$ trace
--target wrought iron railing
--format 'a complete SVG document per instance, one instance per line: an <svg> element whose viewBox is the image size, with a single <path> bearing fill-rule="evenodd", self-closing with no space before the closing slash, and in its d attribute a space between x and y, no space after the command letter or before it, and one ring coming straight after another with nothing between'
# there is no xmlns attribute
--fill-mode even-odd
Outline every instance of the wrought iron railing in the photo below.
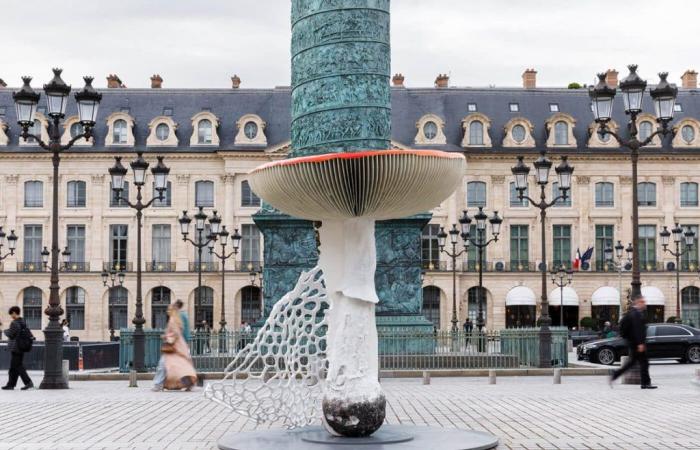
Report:
<svg viewBox="0 0 700 450"><path fill-rule="evenodd" d="M218 262L200 262L202 263L194 262L189 262L189 268L190 272L198 272L201 265L201 271L206 272L214 272L218 270L219 266Z"/></svg>
<svg viewBox="0 0 700 450"><path fill-rule="evenodd" d="M232 265L232 267L235 267L235 271L241 272L260 271L263 265L262 261L235 261L235 265ZM228 263L227 266L228 268Z"/></svg>
<svg viewBox="0 0 700 450"><path fill-rule="evenodd" d="M44 272L45 270L42 262L17 262L17 272Z"/></svg>
<svg viewBox="0 0 700 450"><path fill-rule="evenodd" d="M77 273L82 272L90 272L90 262L80 262L74 261L68 263L63 267L63 271L68 272L73 272Z"/></svg>
<svg viewBox="0 0 700 450"><path fill-rule="evenodd" d="M103 262L103 270L110 271L112 270L129 272L133 271L133 266L132 262L127 262L112 261L108 262Z"/></svg>
<svg viewBox="0 0 700 450"><path fill-rule="evenodd" d="M475 329L471 333L444 331L411 331L395 330L378 332L380 370L490 369L500 368L539 367L539 328L521 328L479 332ZM256 334L237 331L216 332L193 331L189 346L196 369L200 372L223 372L242 349L255 339ZM552 331L552 366L557 367L566 367L568 363L567 343L568 333L566 329L554 327ZM160 356L161 330L146 330L146 346L145 365L148 370L155 370ZM120 330L120 371L129 371L133 354L133 330Z"/></svg>
<svg viewBox="0 0 700 450"><path fill-rule="evenodd" d="M176 269L176 263L172 262L166 262L150 261L146 263L145 270L148 272L174 272Z"/></svg>

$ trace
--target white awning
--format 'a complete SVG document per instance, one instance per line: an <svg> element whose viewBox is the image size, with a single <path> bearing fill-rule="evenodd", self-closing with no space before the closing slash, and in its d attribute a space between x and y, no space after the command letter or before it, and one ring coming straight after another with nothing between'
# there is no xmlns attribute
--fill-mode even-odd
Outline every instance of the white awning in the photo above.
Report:
<svg viewBox="0 0 700 450"><path fill-rule="evenodd" d="M530 288L523 286L518 286L513 288L507 293L506 298L506 306L524 305L531 306L536 306L536 297L534 293Z"/></svg>
<svg viewBox="0 0 700 450"><path fill-rule="evenodd" d="M573 288L566 286L563 290L563 302L564 306L579 306L579 299L576 293ZM548 301L551 306L557 306L561 305L562 299L562 295L561 288L556 288L549 294Z"/></svg>
<svg viewBox="0 0 700 450"><path fill-rule="evenodd" d="M645 286L641 288L641 293L644 297L647 305L660 306L665 306L665 297L661 290L654 286Z"/></svg>
<svg viewBox="0 0 700 450"><path fill-rule="evenodd" d="M620 306L620 293L616 288L608 286L604 286L597 289L592 295L591 300L591 304L594 306L600 306L609 305Z"/></svg>

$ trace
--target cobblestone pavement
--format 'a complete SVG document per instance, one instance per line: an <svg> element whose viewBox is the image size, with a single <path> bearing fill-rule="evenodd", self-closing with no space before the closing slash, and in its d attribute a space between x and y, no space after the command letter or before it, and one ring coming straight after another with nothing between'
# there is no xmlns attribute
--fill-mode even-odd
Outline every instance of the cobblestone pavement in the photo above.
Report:
<svg viewBox="0 0 700 450"><path fill-rule="evenodd" d="M425 387L419 379L386 379L382 381L388 400L387 422L442 427L470 428L489 432L501 437L500 449L700 449L700 389L690 383L695 367L675 364L653 365L652 376L661 389L644 392L636 386L620 386L610 389L604 377L565 377L562 385L553 385L550 377L500 377L497 385L488 385L486 378L433 378L431 385ZM225 433L271 427L256 424L204 399L201 391L190 393L154 393L149 390L150 383L140 382L139 388L128 388L126 382L72 382L69 391L0 391L0 449L198 449L215 449L217 439ZM0 381L4 384L7 375L1 374ZM38 382L41 375L35 374L34 379Z"/></svg>

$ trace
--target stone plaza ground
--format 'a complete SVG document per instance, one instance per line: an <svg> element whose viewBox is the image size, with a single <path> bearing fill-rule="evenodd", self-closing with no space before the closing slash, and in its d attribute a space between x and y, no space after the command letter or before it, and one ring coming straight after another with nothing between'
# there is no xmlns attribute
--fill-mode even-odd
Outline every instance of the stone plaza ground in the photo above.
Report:
<svg viewBox="0 0 700 450"><path fill-rule="evenodd" d="M700 449L700 389L690 383L697 366L655 362L652 367L653 381L661 387L653 391L641 391L638 386L616 386L611 390L602 376L564 377L561 385L552 385L552 377L499 377L496 385L488 385L487 378L433 378L431 385L423 385L421 379L383 379L382 384L388 399L387 423L482 430L500 436L500 449L593 449L597 450ZM139 388L128 388L126 381L72 381L69 391L3 391L0 395L0 449L114 450L119 449L215 449L218 438L226 433L273 427L269 425L257 425L203 398L201 389L191 393L151 393L149 382L139 381ZM33 373L36 382L40 381L40 373ZM1 374L0 382L5 382L7 374ZM439 450L441 445L437 441L434 449Z"/></svg>

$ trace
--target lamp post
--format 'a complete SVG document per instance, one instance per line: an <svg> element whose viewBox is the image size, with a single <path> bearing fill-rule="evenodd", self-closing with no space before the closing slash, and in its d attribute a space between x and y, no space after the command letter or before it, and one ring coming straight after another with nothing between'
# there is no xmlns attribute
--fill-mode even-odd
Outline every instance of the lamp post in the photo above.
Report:
<svg viewBox="0 0 700 450"><path fill-rule="evenodd" d="M564 317L563 312L564 302L563 288L573 283L573 270L569 269L568 270L561 266L555 272L554 269L551 273L552 283L560 289L560 326L564 326Z"/></svg>
<svg viewBox="0 0 700 450"><path fill-rule="evenodd" d="M674 228L670 232L665 225L660 233L663 250L676 258L675 272L676 274L676 323L682 323L680 307L680 257L690 253L694 244L695 234L691 229L686 229L685 233L680 225L676 223ZM669 249L668 247L671 234L673 236L675 251ZM681 240L686 244L683 249L680 248Z"/></svg>
<svg viewBox="0 0 700 450"><path fill-rule="evenodd" d="M66 269L70 263L70 259L71 253L67 246L61 253L62 258L61 263L58 268L59 272L62 269ZM40 253L44 269L51 271L52 269L52 265L49 265L49 259L51 254L47 247L44 247L41 253Z"/></svg>
<svg viewBox="0 0 700 450"><path fill-rule="evenodd" d="M599 81L597 85L589 90L595 120L599 125L599 133L603 136L608 133L615 138L621 147L629 149L632 163L632 228L633 234L632 245L635 250L639 248L638 182L638 169L639 149L650 144L657 135L663 137L671 132L668 125L673 118L675 102L678 90L676 86L667 82L667 72L659 73L660 80L656 87L650 90L650 95L653 100L659 128L642 141L638 139L637 117L642 111L642 100L648 83L637 75L637 65L628 65L629 75L619 84L623 97L626 115L630 116L627 126L629 138L624 138L608 128L612 116L613 102L617 90L605 84L605 73L598 74ZM634 251L632 261L631 298L641 294L641 286L639 256L639 251Z"/></svg>
<svg viewBox="0 0 700 450"><path fill-rule="evenodd" d="M0 227L0 262L4 260L8 257L14 254L18 238L14 231L12 229L9 236L4 232L2 227ZM5 244L5 239L7 239L8 251L4 256L2 253L2 248Z"/></svg>
<svg viewBox="0 0 700 450"><path fill-rule="evenodd" d="M195 223L195 231L197 234L197 242L188 237L189 229L192 219L187 215L187 211L183 211L183 215L178 219L183 237L183 241L188 242L196 248L198 256L197 273L198 271L198 287L195 301L197 307L201 307L202 285L202 253L204 248L208 246L212 254L215 243L220 232L221 218L215 209L211 217L204 212L203 207L200 206L197 213L194 215ZM204 234L207 219L209 220L210 232L205 238ZM194 321L198 322L196 316Z"/></svg>
<svg viewBox="0 0 700 450"><path fill-rule="evenodd" d="M224 335L226 330L225 309L225 277L226 273L225 266L226 260L233 257L234 258L238 254L240 243L242 238L237 229L235 229L232 236L226 229L226 226L222 226L221 230L218 234L218 239L221 246L221 254L214 251L213 247L210 247L210 253L221 261L221 271L222 275L221 286L221 308L220 331L221 335ZM228 255L227 253L226 247L228 243L229 236L231 236L232 250ZM225 344L225 340L220 341Z"/></svg>
<svg viewBox="0 0 700 450"><path fill-rule="evenodd" d="M170 169L164 165L162 156L157 156L157 164L151 170L154 180L157 194L144 204L142 191L146 178L146 173L150 165L143 157L143 152L137 152L137 158L129 164L133 172L134 180L133 184L137 187L136 203L131 203L128 199L122 197L124 186L125 177L128 171L121 163L121 157L115 157L115 165L108 170L111 178L111 185L118 201L124 201L128 206L136 211L137 227L137 256L136 279L136 302L135 314L132 322L135 326L133 337L134 348L133 355L133 369L139 372L145 371L145 333L143 327L146 321L143 315L142 286L142 225L143 211L151 206L156 200L163 201L165 192L167 188L167 179Z"/></svg>
<svg viewBox="0 0 700 450"><path fill-rule="evenodd" d="M546 210L551 207L558 201L568 199L567 193L571 186L571 179L574 167L569 165L566 156L562 156L560 165L555 168L558 178L558 184L561 194L550 201L546 202L546 187L549 181L549 173L553 162L547 158L544 150L542 150L539 158L534 162L536 181L540 188L540 195L539 202L524 194L528 186L528 177L531 167L524 165L523 156L518 156L517 164L511 170L515 178L516 187L520 200L526 199L534 206L540 210L541 236L541 254L542 262L539 268L541 272L541 293L540 338L540 367L547 368L551 367L551 337L549 307L547 296L546 237L545 227L546 221Z"/></svg>
<svg viewBox="0 0 700 450"><path fill-rule="evenodd" d="M85 87L75 95L80 122L83 127L83 132L75 136L65 144L61 144L61 122L65 115L68 97L72 88L61 79L61 69L53 68L54 78L43 87L47 100L47 113L49 117L48 135L49 141L45 143L40 137L29 132L30 127L34 127L36 110L40 97L30 86L31 77L22 77L23 85L19 91L12 93L16 109L18 123L22 129L21 137L26 141L30 138L34 139L41 148L51 153L53 168L51 270L49 303L44 313L50 318L44 331L45 339L45 353L44 376L40 385L40 389L67 389L68 385L62 374L63 344L63 331L58 320L64 312L60 305L59 286L58 206L60 154L74 145L76 141L82 138L89 140L92 136L92 130L96 122L98 107L102 97L92 86L93 77L84 77Z"/></svg>
<svg viewBox="0 0 700 450"><path fill-rule="evenodd" d="M478 270L479 287L478 302L478 312L476 324L480 334L483 330L484 324L483 303L484 305L483 290L484 249L493 242L497 242L500 233L500 229L503 219L499 217L496 210L490 220L487 215L483 210L483 207L479 207L477 214L475 214L474 219L476 223L476 238L470 236L470 225L472 220L468 215L467 210L463 211L463 215L459 220L461 226L463 238L467 244L466 249L469 244L475 246L478 250L478 259L479 263ZM485 238L487 218L491 226L491 231L492 237L487 240Z"/></svg>
<svg viewBox="0 0 700 450"><path fill-rule="evenodd" d="M628 271L631 264L634 250L631 243L628 244L627 248L624 247L620 240L618 240L614 248L607 246L604 250L604 256L606 264L611 265L618 273L618 286L620 299L619 304L618 322L621 319L624 311L622 300L622 272L626 267ZM626 254L626 262L623 258L623 250Z"/></svg>
<svg viewBox="0 0 700 450"><path fill-rule="evenodd" d="M118 286L123 286L125 279L125 273L122 269L118 272L112 267L109 272L105 269L102 270L101 276L103 284L106 288L108 285L108 281L110 285L111 283L110 290ZM115 336L114 323L110 313L109 321L110 341L115 341Z"/></svg>
<svg viewBox="0 0 700 450"><path fill-rule="evenodd" d="M444 253L452 259L452 278L453 282L452 311L452 316L451 320L452 326L451 330L453 334L453 344L457 343L458 322L456 309L457 305L456 298L456 258L468 251L469 239L462 229L462 234L455 223L449 231L450 243L452 248L451 252L445 249L445 247L448 234L442 226L437 236L440 252ZM463 248L459 251L456 250L459 239L461 233Z"/></svg>

